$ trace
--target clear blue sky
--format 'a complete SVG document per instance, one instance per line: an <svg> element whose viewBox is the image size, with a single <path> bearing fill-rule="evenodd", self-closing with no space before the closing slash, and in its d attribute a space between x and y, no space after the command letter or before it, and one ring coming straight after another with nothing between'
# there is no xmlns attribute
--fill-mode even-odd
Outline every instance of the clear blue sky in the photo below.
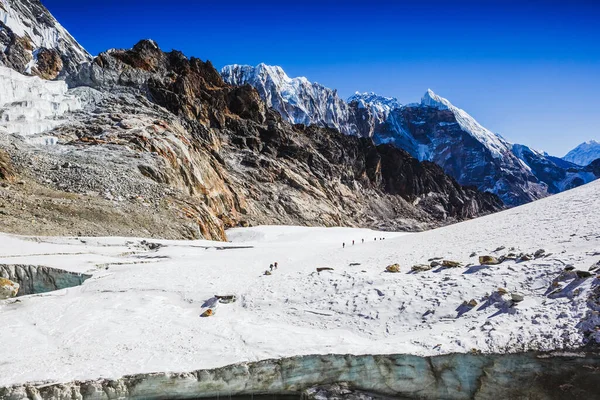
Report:
<svg viewBox="0 0 600 400"><path fill-rule="evenodd" d="M363 0L277 1L112 0L94 1L41 0L88 51L95 55L108 48L129 48L141 38L153 38L164 50L179 49L189 56L211 60L218 68L231 63L256 65L261 62L282 66L290 76L302 75L338 90L344 98L357 91L371 91L388 96L396 96L402 103L416 102L428 87L470 113L485 126L511 141L525 144L561 156L582 141L600 138L598 119L600 108L600 1L505 0L453 1L397 1Z"/></svg>

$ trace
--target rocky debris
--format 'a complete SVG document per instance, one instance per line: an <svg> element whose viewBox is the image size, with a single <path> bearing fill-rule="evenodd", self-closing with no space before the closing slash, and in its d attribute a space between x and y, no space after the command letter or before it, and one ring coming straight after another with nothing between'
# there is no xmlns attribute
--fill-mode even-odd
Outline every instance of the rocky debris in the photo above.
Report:
<svg viewBox="0 0 600 400"><path fill-rule="evenodd" d="M598 262L594 264L591 267L590 265L589 271L598 271L596 270L600 269L600 261L598 261Z"/></svg>
<svg viewBox="0 0 600 400"><path fill-rule="evenodd" d="M151 251L155 251L159 250L159 249L164 246L160 243L152 242L150 242L146 240L142 240L140 243L141 246L146 248Z"/></svg>
<svg viewBox="0 0 600 400"><path fill-rule="evenodd" d="M543 249L538 249L534 254L534 258L537 259L545 256L545 250Z"/></svg>
<svg viewBox="0 0 600 400"><path fill-rule="evenodd" d="M533 258L534 257L530 254L526 254L522 253L517 258L519 262L531 261Z"/></svg>
<svg viewBox="0 0 600 400"><path fill-rule="evenodd" d="M435 261L439 261L443 260L443 257L434 257L427 260L430 262Z"/></svg>
<svg viewBox="0 0 600 400"><path fill-rule="evenodd" d="M595 274L591 273L593 272L587 271L576 270L575 272L578 278L580 279L584 279L592 277Z"/></svg>
<svg viewBox="0 0 600 400"><path fill-rule="evenodd" d="M564 267L564 271L568 272L571 271L575 270L575 267L573 265L569 264Z"/></svg>
<svg viewBox="0 0 600 400"><path fill-rule="evenodd" d="M460 262L449 260L443 260L442 262L442 266L446 268L457 268L462 267L462 264Z"/></svg>
<svg viewBox="0 0 600 400"><path fill-rule="evenodd" d="M524 300L524 295L520 293L516 292L512 292L511 295L511 300L516 303Z"/></svg>
<svg viewBox="0 0 600 400"><path fill-rule="evenodd" d="M52 49L40 48L37 53L37 61L35 67L31 70L34 74L44 79L51 80L57 78L63 69L63 61L58 50Z"/></svg>
<svg viewBox="0 0 600 400"><path fill-rule="evenodd" d="M227 304L234 303L237 299L238 298L234 295L226 295L224 296L216 295L214 296L220 303Z"/></svg>
<svg viewBox="0 0 600 400"><path fill-rule="evenodd" d="M321 268L316 268L317 272L328 271L332 271L335 269L328 267L319 267Z"/></svg>
<svg viewBox="0 0 600 400"><path fill-rule="evenodd" d="M216 312L212 309L210 308L206 310L201 314L201 317L210 317L214 315L215 313Z"/></svg>
<svg viewBox="0 0 600 400"><path fill-rule="evenodd" d="M477 252L472 252L469 257L471 258L477 256Z"/></svg>
<svg viewBox="0 0 600 400"><path fill-rule="evenodd" d="M491 256L480 256L479 259L479 264L482 265L496 265L501 263L501 262L497 257Z"/></svg>
<svg viewBox="0 0 600 400"><path fill-rule="evenodd" d="M318 386L306 389L302 393L301 398L308 400L326 400L330 399L359 400L382 400L386 398L384 396L367 392L352 388L347 382L342 382L329 385Z"/></svg>
<svg viewBox="0 0 600 400"><path fill-rule="evenodd" d="M502 288L498 288L497 291L500 295L504 295L508 294L508 291L506 289Z"/></svg>
<svg viewBox="0 0 600 400"><path fill-rule="evenodd" d="M430 266L431 268L435 268L440 266L442 265L440 261L431 261Z"/></svg>
<svg viewBox="0 0 600 400"><path fill-rule="evenodd" d="M501 246L499 247L494 250L494 252L498 252L503 250L507 248L505 246Z"/></svg>
<svg viewBox="0 0 600 400"><path fill-rule="evenodd" d="M386 267L386 271L392 273L399 273L400 271L400 265L396 263L396 264L389 265Z"/></svg>
<svg viewBox="0 0 600 400"><path fill-rule="evenodd" d="M475 299L471 299L470 301L464 301L462 305L467 307L472 308L476 307L478 303Z"/></svg>
<svg viewBox="0 0 600 400"><path fill-rule="evenodd" d="M13 166L10 157L6 151L0 148L0 180L2 180L10 182L14 182L16 178L16 174Z"/></svg>
<svg viewBox="0 0 600 400"><path fill-rule="evenodd" d="M0 300L4 300L10 298L16 297L18 293L20 286L19 284L8 279L0 277Z"/></svg>
<svg viewBox="0 0 600 400"><path fill-rule="evenodd" d="M411 267L411 271L416 272L423 272L431 270L433 268L431 265L419 264Z"/></svg>
<svg viewBox="0 0 600 400"><path fill-rule="evenodd" d="M264 275L268 276L272 275L272 272L268 270L267 269L264 273Z"/></svg>

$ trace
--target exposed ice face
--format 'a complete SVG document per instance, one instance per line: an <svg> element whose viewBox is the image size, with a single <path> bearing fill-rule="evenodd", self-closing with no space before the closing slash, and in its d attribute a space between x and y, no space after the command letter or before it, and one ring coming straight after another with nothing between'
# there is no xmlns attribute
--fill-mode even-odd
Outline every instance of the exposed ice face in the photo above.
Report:
<svg viewBox="0 0 600 400"><path fill-rule="evenodd" d="M600 158L600 142L595 140L591 140L581 144L572 150L566 155L562 158L565 160L573 163L578 165L585 166L589 164L596 159Z"/></svg>
<svg viewBox="0 0 600 400"><path fill-rule="evenodd" d="M480 124L471 116L463 110L453 105L448 100L437 95L429 88L421 100L421 105L437 108L443 110L450 110L455 116L457 121L463 130L467 132L487 147L495 157L500 157L510 151L510 145L496 134L485 128Z"/></svg>
<svg viewBox="0 0 600 400"><path fill-rule="evenodd" d="M62 81L46 81L36 77L25 76L9 68L0 67L0 127L8 132L28 136L36 135L51 129L62 123L59 117L67 113L81 108L81 103L77 98L69 94L66 83ZM49 143L45 139L43 143Z"/></svg>

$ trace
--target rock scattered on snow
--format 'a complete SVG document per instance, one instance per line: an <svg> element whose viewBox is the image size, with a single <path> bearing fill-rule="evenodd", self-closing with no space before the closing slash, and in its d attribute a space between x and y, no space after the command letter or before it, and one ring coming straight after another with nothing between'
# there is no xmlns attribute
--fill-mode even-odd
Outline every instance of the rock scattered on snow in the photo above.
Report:
<svg viewBox="0 0 600 400"><path fill-rule="evenodd" d="M428 271L432 269L432 267L431 265L419 264L418 265L414 265L411 269L411 271L417 272L421 272Z"/></svg>
<svg viewBox="0 0 600 400"><path fill-rule="evenodd" d="M333 271L334 269L330 267L319 267L321 268L317 268L317 272L319 272L319 273L323 271Z"/></svg>
<svg viewBox="0 0 600 400"><path fill-rule="evenodd" d="M388 272L395 273L399 273L400 271L400 265L396 263L396 264L389 265L386 267L386 271Z"/></svg>
<svg viewBox="0 0 600 400"><path fill-rule="evenodd" d="M534 258L536 258L536 259L544 256L545 255L545 251L544 249L541 249L537 250L534 254Z"/></svg>
<svg viewBox="0 0 600 400"><path fill-rule="evenodd" d="M442 266L448 268L457 268L462 267L462 264L460 262L449 260L443 260L442 262Z"/></svg>
<svg viewBox="0 0 600 400"><path fill-rule="evenodd" d="M511 293L511 298L513 302L520 302L524 300L524 295L520 293L516 292L512 292L514 293Z"/></svg>
<svg viewBox="0 0 600 400"><path fill-rule="evenodd" d="M0 300L16 297L19 290L20 286L19 284L8 279L0 277Z"/></svg>
<svg viewBox="0 0 600 400"><path fill-rule="evenodd" d="M576 270L575 272L578 278L583 279L588 278L593 276L593 274L591 272L587 271Z"/></svg>
<svg viewBox="0 0 600 400"><path fill-rule="evenodd" d="M479 264L484 265L496 265L501 263L501 262L497 257L486 255L488 256L480 256L479 259Z"/></svg>

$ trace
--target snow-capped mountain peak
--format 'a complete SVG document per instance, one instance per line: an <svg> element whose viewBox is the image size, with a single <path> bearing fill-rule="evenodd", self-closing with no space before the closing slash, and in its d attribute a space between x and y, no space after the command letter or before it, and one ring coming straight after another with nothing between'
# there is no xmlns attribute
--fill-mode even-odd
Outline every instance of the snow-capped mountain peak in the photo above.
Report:
<svg viewBox="0 0 600 400"><path fill-rule="evenodd" d="M349 104L355 100L360 108L365 108L370 107L379 113L384 113L386 114L393 109L400 108L402 105L396 98L392 97L386 97L378 95L373 92L367 92L361 93L357 91L354 95L350 96L347 100Z"/></svg>
<svg viewBox="0 0 600 400"><path fill-rule="evenodd" d="M465 111L455 106L448 100L436 94L429 88L422 98L421 105L436 108L442 110L449 110L454 114L457 121L461 128L486 146L492 153L496 157L500 157L508 151L510 151L510 147L508 143L498 135L485 128L470 115Z"/></svg>
<svg viewBox="0 0 600 400"><path fill-rule="evenodd" d="M0 22L3 26L0 30L0 64L14 69L19 72L38 75L44 78L50 79L73 72L83 62L90 61L92 56L81 46L38 0L0 0Z"/></svg>
<svg viewBox="0 0 600 400"><path fill-rule="evenodd" d="M221 75L226 82L233 85L240 85L249 84L256 88L259 94L268 106L276 110L287 120L293 123L309 125L314 124L334 128L345 134L356 135L357 131L355 125L349 122L349 108L347 103L339 97L337 91L323 86L315 82L311 82L305 77L289 77L280 66L272 66L261 63L254 67L246 65L229 65L222 68Z"/></svg>
<svg viewBox="0 0 600 400"><path fill-rule="evenodd" d="M600 158L600 142L595 140L591 140L581 144L569 152L563 159L578 165L585 166L589 165L593 161Z"/></svg>

